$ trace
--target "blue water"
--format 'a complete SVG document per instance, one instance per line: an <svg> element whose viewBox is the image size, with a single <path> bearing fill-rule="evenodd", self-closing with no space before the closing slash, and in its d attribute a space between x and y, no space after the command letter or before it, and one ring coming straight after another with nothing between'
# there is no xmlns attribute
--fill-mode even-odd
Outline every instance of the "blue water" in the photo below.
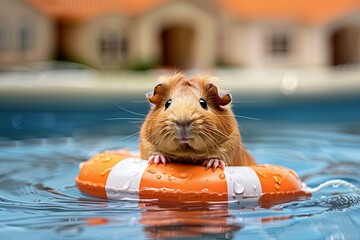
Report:
<svg viewBox="0 0 360 240"><path fill-rule="evenodd" d="M0 239L141 239L148 238L261 239L360 239L360 196L341 186L335 186L324 189L307 199L271 206L267 208L257 207L244 208L234 205L219 204L215 205L177 205L150 203L140 203L132 201L108 201L94 198L80 193L75 185L74 180L79 170L79 164L98 152L109 149L127 148L131 150L137 150L137 136L130 137L125 128L130 132L137 129L138 123L119 122L109 123L103 119L107 117L116 117L121 111L108 112L74 111L51 111L47 109L21 111L15 108L2 111L4 131L0 143ZM312 187L330 179L337 178L343 179L360 187L360 127L358 110L353 109L354 116L347 116L353 110L344 108L340 114L329 113L322 119L310 114L306 116L307 108L287 114L288 118L266 120L268 113L251 110L243 114L262 118L261 121L239 120L245 131L243 135L246 146L259 163L266 163L282 165L293 169L299 174L302 180ZM319 110L320 114L332 108L328 106ZM79 121L84 123L85 127L78 129ZM69 131L54 131L63 128ZM328 115L335 118L327 119ZM95 121L100 120L101 126ZM132 110L138 105L134 104Z"/></svg>

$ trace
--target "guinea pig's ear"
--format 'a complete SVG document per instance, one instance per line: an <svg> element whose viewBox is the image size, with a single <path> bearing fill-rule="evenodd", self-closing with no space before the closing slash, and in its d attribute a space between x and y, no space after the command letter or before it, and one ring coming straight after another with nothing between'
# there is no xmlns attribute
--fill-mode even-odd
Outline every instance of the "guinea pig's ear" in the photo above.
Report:
<svg viewBox="0 0 360 240"><path fill-rule="evenodd" d="M163 83L159 83L161 84L156 85L153 91L154 92L147 93L146 96L149 102L153 104L157 105L163 101L164 100L164 96L166 96L167 89L165 84Z"/></svg>
<svg viewBox="0 0 360 240"><path fill-rule="evenodd" d="M231 103L232 99L231 100L231 95L229 94L228 93L222 96L219 95L217 87L214 84L210 83L206 85L206 90L208 98L208 99L214 103L219 106L224 106L230 103Z"/></svg>

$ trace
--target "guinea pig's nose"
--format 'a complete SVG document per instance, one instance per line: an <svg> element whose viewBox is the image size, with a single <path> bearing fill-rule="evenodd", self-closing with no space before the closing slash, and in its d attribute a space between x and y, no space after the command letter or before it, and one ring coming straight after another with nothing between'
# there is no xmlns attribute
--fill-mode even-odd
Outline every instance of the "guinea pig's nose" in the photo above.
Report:
<svg viewBox="0 0 360 240"><path fill-rule="evenodd" d="M191 125L191 120L189 119L179 119L175 121L176 127L181 128L189 128Z"/></svg>

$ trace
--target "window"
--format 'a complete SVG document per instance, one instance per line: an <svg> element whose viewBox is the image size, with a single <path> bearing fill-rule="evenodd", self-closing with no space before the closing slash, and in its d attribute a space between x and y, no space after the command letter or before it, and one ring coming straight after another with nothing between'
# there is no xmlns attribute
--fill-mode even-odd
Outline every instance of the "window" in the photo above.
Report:
<svg viewBox="0 0 360 240"><path fill-rule="evenodd" d="M103 59L108 60L122 60L127 57L128 46L127 39L122 35L118 32L114 31L107 31L102 33L100 40L100 53Z"/></svg>
<svg viewBox="0 0 360 240"><path fill-rule="evenodd" d="M6 30L3 24L0 24L0 54L5 50L6 46L6 34L5 32Z"/></svg>
<svg viewBox="0 0 360 240"><path fill-rule="evenodd" d="M24 23L20 26L19 33L19 48L22 53L26 52L27 50L31 49L33 41L33 34L31 30L30 26L28 23Z"/></svg>
<svg viewBox="0 0 360 240"><path fill-rule="evenodd" d="M290 40L288 35L284 33L276 33L271 36L270 43L270 53L274 56L287 56L290 52Z"/></svg>

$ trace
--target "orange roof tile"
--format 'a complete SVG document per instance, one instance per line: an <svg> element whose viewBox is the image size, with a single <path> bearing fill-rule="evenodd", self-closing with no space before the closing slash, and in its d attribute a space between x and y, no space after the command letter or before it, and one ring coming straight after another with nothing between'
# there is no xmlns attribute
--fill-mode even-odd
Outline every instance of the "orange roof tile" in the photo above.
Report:
<svg viewBox="0 0 360 240"><path fill-rule="evenodd" d="M158 6L168 0L24 0L46 14L53 17L62 19L79 20L83 20L99 15L106 13L112 13L123 14L126 16L140 15Z"/></svg>
<svg viewBox="0 0 360 240"><path fill-rule="evenodd" d="M285 20L296 21L307 24L324 24L350 13L355 10L360 10L360 0L216 0L224 12L236 19L250 21L257 21ZM78 20L83 20L106 13L119 13L128 16L141 15L171 0L24 0L49 15L58 18Z"/></svg>
<svg viewBox="0 0 360 240"><path fill-rule="evenodd" d="M286 20L302 22L301 23L318 25L319 24L325 24L360 8L360 0L218 0L219 4L223 7L223 9L233 17L237 19L250 21L257 20L269 21L270 20Z"/></svg>

